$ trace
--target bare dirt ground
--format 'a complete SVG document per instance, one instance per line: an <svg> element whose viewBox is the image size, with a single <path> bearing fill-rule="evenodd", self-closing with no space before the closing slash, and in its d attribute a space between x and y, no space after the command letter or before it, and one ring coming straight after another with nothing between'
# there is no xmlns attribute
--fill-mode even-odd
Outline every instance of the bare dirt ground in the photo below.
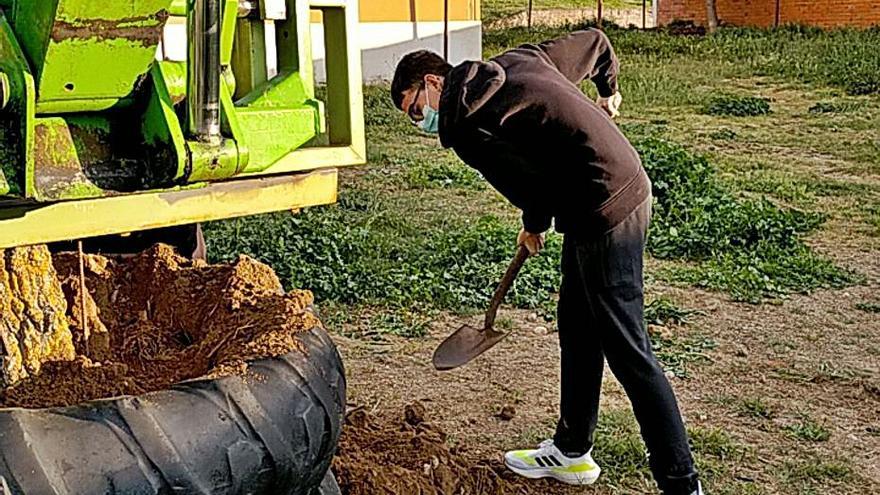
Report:
<svg viewBox="0 0 880 495"><path fill-rule="evenodd" d="M815 244L845 266L855 267L868 278L865 284L838 291L821 291L808 296L794 296L778 305L756 305L733 303L723 294L655 284L649 286L649 294L669 296L683 306L701 311L689 325L673 330L681 335L697 332L712 338L718 346L709 353L711 361L693 366L689 378L672 380L689 428L723 431L740 447L739 454L723 460L731 470L708 480L712 493L859 494L880 492L880 316L856 307L857 303L880 303L880 260L875 249L865 250L864 239L839 237L830 231ZM390 338L375 342L338 336L337 340L348 367L350 402L381 416L396 415L416 399L426 404L429 420L450 434L447 442L460 448L465 458L475 463L498 462L504 450L532 445L551 434L557 408L558 380L558 351L556 334L546 331L546 324L529 311L506 311L512 318L512 335L487 354L462 369L441 374L430 367L430 354L442 338L466 321L477 322L479 317L464 318L446 315L434 322L429 336L422 339ZM656 493L648 479L622 488L600 482L594 487L574 489L542 481L526 484L528 494ZM618 383L606 372L602 411L628 411L629 405ZM826 441L811 442L792 433L805 417L831 434ZM514 418L506 422L497 415L508 404L517 410Z"/></svg>

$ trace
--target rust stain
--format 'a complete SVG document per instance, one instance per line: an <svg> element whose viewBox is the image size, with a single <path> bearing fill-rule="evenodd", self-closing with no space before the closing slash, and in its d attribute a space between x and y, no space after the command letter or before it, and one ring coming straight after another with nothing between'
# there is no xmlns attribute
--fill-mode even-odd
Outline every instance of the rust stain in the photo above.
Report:
<svg viewBox="0 0 880 495"><path fill-rule="evenodd" d="M169 16L168 11L164 9L151 16L125 18L115 20L93 19L85 20L80 23L74 23L58 20L54 23L51 36L53 41L60 42L73 39L78 40L96 39L102 41L117 39L125 39L149 47L157 45L166 21Z"/></svg>

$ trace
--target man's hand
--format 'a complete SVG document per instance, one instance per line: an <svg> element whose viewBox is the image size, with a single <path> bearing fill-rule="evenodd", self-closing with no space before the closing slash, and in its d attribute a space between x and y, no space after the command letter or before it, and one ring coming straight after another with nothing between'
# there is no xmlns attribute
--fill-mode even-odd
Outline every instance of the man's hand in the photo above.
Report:
<svg viewBox="0 0 880 495"><path fill-rule="evenodd" d="M543 249L545 241L544 233L536 234L528 232L522 228L517 238L517 246L524 245L528 250L530 255L533 256L539 253Z"/></svg>
<svg viewBox="0 0 880 495"><path fill-rule="evenodd" d="M611 96L606 98L601 96L597 98L597 104L606 111L611 118L615 118L620 115L619 108L622 102L622 98L621 93L617 92Z"/></svg>

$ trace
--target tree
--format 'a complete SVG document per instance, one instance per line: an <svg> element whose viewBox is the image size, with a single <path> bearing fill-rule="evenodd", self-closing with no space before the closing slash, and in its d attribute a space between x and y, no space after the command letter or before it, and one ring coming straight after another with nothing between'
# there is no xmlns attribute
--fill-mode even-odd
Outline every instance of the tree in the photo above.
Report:
<svg viewBox="0 0 880 495"><path fill-rule="evenodd" d="M712 33L716 31L718 26L718 20L717 11L716 0L706 0L707 18L707 23L708 31Z"/></svg>

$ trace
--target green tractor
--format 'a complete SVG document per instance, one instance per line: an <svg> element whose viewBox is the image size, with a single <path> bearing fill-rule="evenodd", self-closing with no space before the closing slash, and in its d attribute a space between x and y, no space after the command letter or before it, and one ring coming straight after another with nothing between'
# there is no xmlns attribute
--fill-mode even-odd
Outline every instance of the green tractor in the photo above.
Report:
<svg viewBox="0 0 880 495"><path fill-rule="evenodd" d="M360 59L352 32L357 22L356 2L341 0L107 0L0 0L0 248L136 231L335 202L338 167L365 162ZM319 10L325 29L327 87L325 102L316 97L309 28L312 11Z"/></svg>
<svg viewBox="0 0 880 495"><path fill-rule="evenodd" d="M333 203L336 199L338 167L364 163L365 151L360 54L353 33L358 21L357 0L0 0L0 255L5 267L52 267L48 254L28 258L27 250L48 250L30 246L195 224L199 222ZM187 380L162 390L46 409L0 408L0 494L281 494L324 495L340 493L329 467L340 432L345 403L345 378L340 357L324 329L319 325L297 334L298 350L250 362L242 375ZM0 363L4 368L41 339L40 326L58 320L64 306L46 306L46 276L8 277L0 272L0 293L7 294L3 324L14 336L0 340ZM309 25L314 19L324 23L326 89L316 94ZM79 253L81 315L86 315L87 285ZM33 295L35 303L22 302L16 292ZM106 300L113 307L116 291Z"/></svg>

